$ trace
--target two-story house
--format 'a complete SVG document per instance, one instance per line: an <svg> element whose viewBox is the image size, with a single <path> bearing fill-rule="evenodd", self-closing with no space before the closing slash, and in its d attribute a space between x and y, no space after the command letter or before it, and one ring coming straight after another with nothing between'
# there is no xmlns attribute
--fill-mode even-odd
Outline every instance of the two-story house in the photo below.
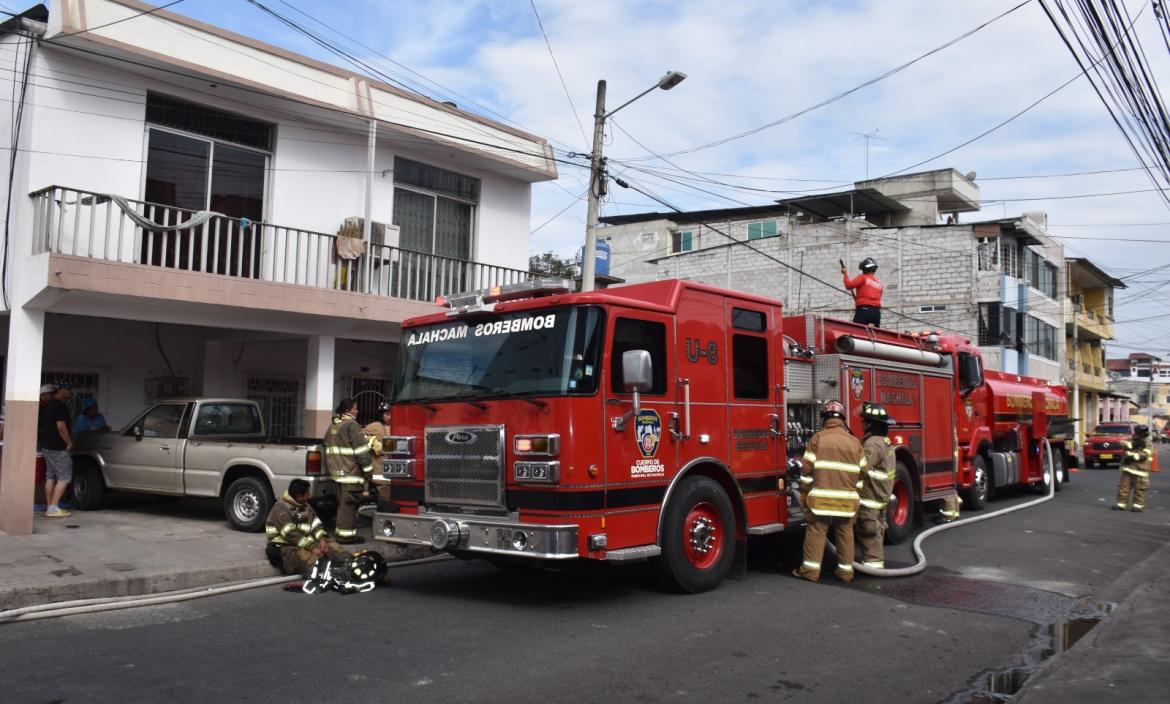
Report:
<svg viewBox="0 0 1170 704"><path fill-rule="evenodd" d="M402 319L433 310L436 295L526 278L532 184L557 178L552 151L546 140L465 110L134 0L53 0L0 23L0 92L8 103L0 119L6 165L0 178L5 194L0 337L7 421L0 488L0 531L25 534L31 530L37 389L45 381L69 380L82 398L94 397L113 426L121 426L158 399L185 394L248 396L261 402L274 433L320 437L340 396L354 396L368 412L388 393Z"/></svg>

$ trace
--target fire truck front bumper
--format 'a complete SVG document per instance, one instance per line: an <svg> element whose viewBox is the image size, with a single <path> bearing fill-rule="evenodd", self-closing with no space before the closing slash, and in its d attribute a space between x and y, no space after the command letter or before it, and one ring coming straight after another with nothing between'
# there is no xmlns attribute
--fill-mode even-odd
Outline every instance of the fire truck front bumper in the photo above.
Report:
<svg viewBox="0 0 1170 704"><path fill-rule="evenodd" d="M578 526L531 524L502 519L426 513L419 514L379 513L373 516L373 537L378 540L404 545L428 545L437 550L443 550L555 560L574 559L578 557Z"/></svg>

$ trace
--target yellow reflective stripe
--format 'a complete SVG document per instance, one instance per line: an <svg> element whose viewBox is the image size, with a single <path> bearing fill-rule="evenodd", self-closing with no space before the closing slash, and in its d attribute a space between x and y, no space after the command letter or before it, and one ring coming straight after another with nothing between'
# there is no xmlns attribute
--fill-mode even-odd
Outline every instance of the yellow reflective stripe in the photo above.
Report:
<svg viewBox="0 0 1170 704"><path fill-rule="evenodd" d="M807 475L802 475L800 478L800 482L803 483L810 484L814 481L812 477Z"/></svg>
<svg viewBox="0 0 1170 704"><path fill-rule="evenodd" d="M875 479L884 481L892 478L892 474L885 471L870 468L867 475Z"/></svg>
<svg viewBox="0 0 1170 704"><path fill-rule="evenodd" d="M266 525L265 529L267 536L271 537L279 534L278 529L274 526L270 525Z"/></svg>
<svg viewBox="0 0 1170 704"><path fill-rule="evenodd" d="M808 462L816 463L816 455L810 451L806 451L801 458L805 461Z"/></svg>
<svg viewBox="0 0 1170 704"><path fill-rule="evenodd" d="M864 484L864 482L860 480L855 485L857 489L862 489Z"/></svg>
<svg viewBox="0 0 1170 704"><path fill-rule="evenodd" d="M318 527L313 533L313 537L318 540L319 540L327 536L327 533L323 527Z"/></svg>
<svg viewBox="0 0 1170 704"><path fill-rule="evenodd" d="M821 567L821 563L807 560L802 561L802 566L811 569L819 571Z"/></svg>
<svg viewBox="0 0 1170 704"><path fill-rule="evenodd" d="M960 515L958 511L949 511L940 509L940 514L948 518L955 518Z"/></svg>
<svg viewBox="0 0 1170 704"><path fill-rule="evenodd" d="M353 455L357 453L354 448L338 446L328 446L325 448L326 454L339 455Z"/></svg>
<svg viewBox="0 0 1170 704"><path fill-rule="evenodd" d="M839 564L837 568L838 571L847 572L851 573L855 570L851 564Z"/></svg>
<svg viewBox="0 0 1170 704"><path fill-rule="evenodd" d="M1139 509L1144 509L1144 504L1134 503L1132 508Z"/></svg>
<svg viewBox="0 0 1170 704"><path fill-rule="evenodd" d="M347 475L335 475L331 478L337 483L344 484L360 484L364 483L364 479L362 477Z"/></svg>
<svg viewBox="0 0 1170 704"><path fill-rule="evenodd" d="M884 561L867 561L862 563L863 566L873 568L884 569Z"/></svg>
<svg viewBox="0 0 1170 704"><path fill-rule="evenodd" d="M810 508L814 514L818 516L839 517L852 517L856 515L854 511L840 511L824 509L819 509L815 507Z"/></svg>
<svg viewBox="0 0 1170 704"><path fill-rule="evenodd" d="M885 509L888 502L883 502L872 499L862 498L860 501L861 505L873 509Z"/></svg>
<svg viewBox="0 0 1170 704"><path fill-rule="evenodd" d="M305 536L297 542L297 547L302 548L302 549L307 548L316 542L313 538L309 536Z"/></svg>
<svg viewBox="0 0 1170 704"><path fill-rule="evenodd" d="M288 544L286 540L283 537L277 536L272 538L269 542L275 545L284 546Z"/></svg>
<svg viewBox="0 0 1170 704"><path fill-rule="evenodd" d="M322 526L322 522L319 517L315 517L312 523L309 528L310 530L314 530Z"/></svg>
<svg viewBox="0 0 1170 704"><path fill-rule="evenodd" d="M1122 471L1138 477L1148 477L1149 472L1138 470L1138 469L1126 466L1122 466Z"/></svg>
<svg viewBox="0 0 1170 704"><path fill-rule="evenodd" d="M839 490L819 488L814 488L808 493L814 497L853 499L859 499L859 493L853 490Z"/></svg>
<svg viewBox="0 0 1170 704"><path fill-rule="evenodd" d="M862 467L866 467L868 463L868 461L866 457L862 456L860 460L859 466Z"/></svg>
<svg viewBox="0 0 1170 704"><path fill-rule="evenodd" d="M289 533L290 533L297 529L296 525L290 522L283 525L280 530L281 537L287 537Z"/></svg>
<svg viewBox="0 0 1170 704"><path fill-rule="evenodd" d="M1123 502L1117 502L1115 505L1121 508L1126 508L1126 504Z"/></svg>
<svg viewBox="0 0 1170 704"><path fill-rule="evenodd" d="M847 472L852 473L860 473L860 466L855 464L826 460L817 460L814 465L816 469L827 469Z"/></svg>
<svg viewBox="0 0 1170 704"><path fill-rule="evenodd" d="M357 529L348 529L338 528L336 532L339 537L347 537L345 538L356 536L358 532Z"/></svg>

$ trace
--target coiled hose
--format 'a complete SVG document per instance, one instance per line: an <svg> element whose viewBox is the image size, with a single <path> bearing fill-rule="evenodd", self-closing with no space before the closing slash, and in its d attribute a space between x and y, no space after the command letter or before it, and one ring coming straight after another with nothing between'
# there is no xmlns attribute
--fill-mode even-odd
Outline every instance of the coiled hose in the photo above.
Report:
<svg viewBox="0 0 1170 704"><path fill-rule="evenodd" d="M942 531L973 524L1036 506L1054 498L1057 479L1051 445L1047 438L1043 438L1042 442L1050 474L1047 494L1037 499L988 513L984 513L937 526L924 531L917 536L912 546L917 562L909 566L898 568L880 568L870 567L858 562L854 562L854 570L865 575L877 577L902 577L915 575L924 571L927 565L927 560L921 546L926 539ZM828 547L836 554L835 548L830 541Z"/></svg>

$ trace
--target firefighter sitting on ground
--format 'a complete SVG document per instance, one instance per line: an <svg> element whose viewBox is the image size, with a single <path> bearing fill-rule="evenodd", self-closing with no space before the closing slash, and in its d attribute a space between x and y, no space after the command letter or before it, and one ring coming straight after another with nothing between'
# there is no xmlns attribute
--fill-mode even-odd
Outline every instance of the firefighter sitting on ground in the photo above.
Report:
<svg viewBox="0 0 1170 704"><path fill-rule="evenodd" d="M1129 506L1131 491L1133 502L1131 511L1136 512L1144 511L1145 496L1150 483L1149 476L1154 450L1148 445L1149 427L1138 425L1131 441L1126 443L1126 451L1120 467L1121 473L1116 502L1112 510L1125 511Z"/></svg>
<svg viewBox="0 0 1170 704"><path fill-rule="evenodd" d="M266 556L271 564L285 574L307 576L318 559L324 557L343 563L351 554L329 538L320 519L308 502L311 491L309 483L302 479L295 479L290 482L288 489L273 506L266 519L265 526L267 539Z"/></svg>
<svg viewBox="0 0 1170 704"><path fill-rule="evenodd" d="M840 402L833 400L825 403L821 413L823 428L810 438L802 459L801 481L801 503L805 510L806 528L803 546L803 562L793 575L815 582L819 580L825 543L830 527L834 529L834 542L838 556L837 577L846 582L853 580L853 521L859 507L860 497L858 491L863 485L866 461L860 442L849 431L844 422L845 409Z"/></svg>
<svg viewBox="0 0 1170 704"><path fill-rule="evenodd" d="M853 292L855 299L855 312L853 318L853 322L879 327L881 322L881 303L883 286L877 278L875 273L878 267L874 259L867 257L859 265L862 274L851 280L843 263L841 267L845 288Z"/></svg>
<svg viewBox="0 0 1170 704"><path fill-rule="evenodd" d="M860 494L860 506L855 523L855 532L859 539L862 565L874 568L884 568L883 538L886 527L886 508L892 492L896 469L896 463L891 443L887 436L888 430L893 421L883 407L878 403L864 402L861 410L864 432L862 444L866 462L864 479Z"/></svg>
<svg viewBox="0 0 1170 704"><path fill-rule="evenodd" d="M364 538L358 535L358 511L365 497L365 488L372 476L373 470L371 451L365 434L357 422L358 404L350 398L344 398L338 405L335 416L324 438L326 466L333 481L337 484L338 506L336 525L337 542L344 544L365 543Z"/></svg>
<svg viewBox="0 0 1170 704"><path fill-rule="evenodd" d="M379 510L390 510L390 482L376 478L381 470L381 460L385 453L383 446L384 439L391 435L391 405L387 400L378 405L378 419L370 423L363 429L367 436L369 445L373 455L375 468L372 491L375 495Z"/></svg>

